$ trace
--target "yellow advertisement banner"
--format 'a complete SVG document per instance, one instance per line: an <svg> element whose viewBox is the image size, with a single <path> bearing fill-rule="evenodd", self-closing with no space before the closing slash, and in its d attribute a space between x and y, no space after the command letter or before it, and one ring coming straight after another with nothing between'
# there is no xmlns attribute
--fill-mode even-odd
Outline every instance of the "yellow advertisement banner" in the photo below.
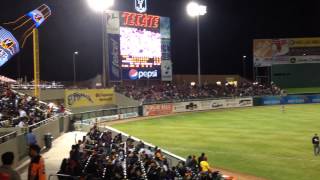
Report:
<svg viewBox="0 0 320 180"><path fill-rule="evenodd" d="M318 37L316 38L295 38L289 39L289 46L292 47L320 47L320 38Z"/></svg>
<svg viewBox="0 0 320 180"><path fill-rule="evenodd" d="M65 104L67 108L78 108L83 107L98 106L109 105L114 104L114 89L77 89L73 90L65 90Z"/></svg>

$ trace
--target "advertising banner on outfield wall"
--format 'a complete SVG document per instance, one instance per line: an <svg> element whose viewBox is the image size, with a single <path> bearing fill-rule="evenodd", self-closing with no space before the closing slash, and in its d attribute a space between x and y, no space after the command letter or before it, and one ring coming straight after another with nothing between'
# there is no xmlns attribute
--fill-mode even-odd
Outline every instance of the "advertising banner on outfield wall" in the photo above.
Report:
<svg viewBox="0 0 320 180"><path fill-rule="evenodd" d="M114 104L114 89L76 89L72 90L65 90L65 106L68 108L78 108L83 107L96 106L109 105Z"/></svg>
<svg viewBox="0 0 320 180"><path fill-rule="evenodd" d="M225 108L247 107L253 106L253 99L251 98L238 98L236 99L222 99L212 100L196 101L184 102L178 103L174 103L173 106L173 112L183 112L194 111L209 110Z"/></svg>
<svg viewBox="0 0 320 180"><path fill-rule="evenodd" d="M271 66L275 64L292 64L315 63L320 63L320 38L319 37L315 38L300 38L278 39L255 39L253 43L254 61L254 67L260 67Z"/></svg>
<svg viewBox="0 0 320 180"><path fill-rule="evenodd" d="M271 105L290 104L301 104L316 103L320 103L320 95L290 95L288 96L281 97L279 96L268 96L264 97L256 98L255 103L256 101L256 105Z"/></svg>
<svg viewBox="0 0 320 180"><path fill-rule="evenodd" d="M173 111L173 105L171 103L168 103L164 104L160 104L144 105L143 108L143 115L146 116L153 116L162 115L171 114Z"/></svg>

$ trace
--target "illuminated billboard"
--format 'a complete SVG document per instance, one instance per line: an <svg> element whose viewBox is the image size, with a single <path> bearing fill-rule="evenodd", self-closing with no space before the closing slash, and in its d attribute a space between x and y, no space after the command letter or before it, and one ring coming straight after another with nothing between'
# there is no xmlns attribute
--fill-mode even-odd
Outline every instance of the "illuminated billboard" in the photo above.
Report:
<svg viewBox="0 0 320 180"><path fill-rule="evenodd" d="M19 52L19 43L11 33L2 27L0 25L0 67L6 63L10 58Z"/></svg>
<svg viewBox="0 0 320 180"><path fill-rule="evenodd" d="M108 48L109 46L109 77L111 81L132 80L155 79L161 79L161 74L162 70L161 67L162 61L171 61L170 30L170 19L166 17L162 17L154 15L126 12L111 11L106 14L107 18Z"/></svg>
<svg viewBox="0 0 320 180"><path fill-rule="evenodd" d="M32 19L36 26L37 27L38 27L44 22L45 18L43 14L38 10L36 10L38 9L34 10L28 13L27 15Z"/></svg>
<svg viewBox="0 0 320 180"><path fill-rule="evenodd" d="M295 64L316 63L320 63L320 38L291 38L287 39L255 39L253 43L254 67L262 67L271 66L277 64Z"/></svg>
<svg viewBox="0 0 320 180"><path fill-rule="evenodd" d="M43 4L42 5L22 16L13 21L4 23L0 28L0 67L4 65L7 62L24 47L26 41L32 34L33 29L38 27L52 14L50 9L47 5Z"/></svg>

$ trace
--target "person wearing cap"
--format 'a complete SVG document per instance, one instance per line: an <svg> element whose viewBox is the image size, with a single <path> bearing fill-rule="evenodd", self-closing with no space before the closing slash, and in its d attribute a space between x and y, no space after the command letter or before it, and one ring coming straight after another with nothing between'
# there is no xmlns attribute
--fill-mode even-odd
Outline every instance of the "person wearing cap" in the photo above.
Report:
<svg viewBox="0 0 320 180"><path fill-rule="evenodd" d="M2 162L2 166L0 168L0 179L3 180L21 180L20 176L12 167L14 160L14 153L12 152L7 152L1 155Z"/></svg>
<svg viewBox="0 0 320 180"><path fill-rule="evenodd" d="M35 144L30 146L30 154L31 159L28 171L28 180L46 180L46 176L44 159L43 158L40 154L40 152L41 148L37 145L36 146Z"/></svg>
<svg viewBox="0 0 320 180"><path fill-rule="evenodd" d="M320 151L319 142L319 138L317 134L315 134L312 139L312 143L314 148L314 154L315 156L319 155Z"/></svg>

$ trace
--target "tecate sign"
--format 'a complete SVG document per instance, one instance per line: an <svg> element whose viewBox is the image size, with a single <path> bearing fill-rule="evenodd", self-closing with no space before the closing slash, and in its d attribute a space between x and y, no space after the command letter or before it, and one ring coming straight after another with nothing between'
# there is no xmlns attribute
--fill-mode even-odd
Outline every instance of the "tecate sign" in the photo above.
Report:
<svg viewBox="0 0 320 180"><path fill-rule="evenodd" d="M131 80L135 80L145 78L149 79L152 78L157 78L158 76L158 72L157 70L151 71L139 71L135 69L131 69L129 72L129 77Z"/></svg>

